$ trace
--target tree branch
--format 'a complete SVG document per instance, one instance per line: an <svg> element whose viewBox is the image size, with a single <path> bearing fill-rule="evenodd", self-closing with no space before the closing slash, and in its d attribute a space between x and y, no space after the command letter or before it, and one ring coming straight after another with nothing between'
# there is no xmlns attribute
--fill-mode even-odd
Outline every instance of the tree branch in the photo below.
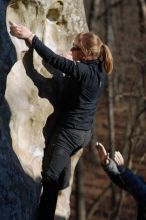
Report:
<svg viewBox="0 0 146 220"><path fill-rule="evenodd" d="M98 206L102 200L104 200L105 197L109 189L111 188L112 184L110 183L101 193L98 197L97 199L91 208L87 216L87 220L90 220L93 215L97 209L98 207Z"/></svg>

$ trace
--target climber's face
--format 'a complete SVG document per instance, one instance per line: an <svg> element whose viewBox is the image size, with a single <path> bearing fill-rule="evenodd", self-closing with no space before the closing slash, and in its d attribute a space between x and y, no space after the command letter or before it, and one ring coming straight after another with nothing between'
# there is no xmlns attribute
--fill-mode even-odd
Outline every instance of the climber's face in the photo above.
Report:
<svg viewBox="0 0 146 220"><path fill-rule="evenodd" d="M83 54L82 50L77 46L79 45L73 44L73 47L71 48L72 56L73 60L77 60L75 61L79 60L79 61L83 60Z"/></svg>

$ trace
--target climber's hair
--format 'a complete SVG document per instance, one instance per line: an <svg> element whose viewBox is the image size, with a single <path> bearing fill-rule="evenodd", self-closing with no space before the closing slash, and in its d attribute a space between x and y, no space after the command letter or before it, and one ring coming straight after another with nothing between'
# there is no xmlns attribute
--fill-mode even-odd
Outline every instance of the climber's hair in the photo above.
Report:
<svg viewBox="0 0 146 220"><path fill-rule="evenodd" d="M113 69L113 58L110 50L108 46L102 42L102 40L96 34L89 32L85 32L87 33L81 33L77 35L74 42L82 51L84 55L88 57L89 56L93 58L94 59L99 59L101 58L104 62L104 66L107 73L111 73Z"/></svg>

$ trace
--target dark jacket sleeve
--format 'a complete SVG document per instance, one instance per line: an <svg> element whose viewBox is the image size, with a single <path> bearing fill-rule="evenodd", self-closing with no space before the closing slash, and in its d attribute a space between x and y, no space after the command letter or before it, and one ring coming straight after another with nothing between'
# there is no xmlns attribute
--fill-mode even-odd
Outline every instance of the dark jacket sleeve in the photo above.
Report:
<svg viewBox="0 0 146 220"><path fill-rule="evenodd" d="M104 169L112 181L121 188L129 192L138 202L142 202L146 204L146 184L143 179L143 178L135 174L130 170L126 168L121 170L117 165L117 167L120 172L118 175L117 171L116 173L114 167L116 165L112 166L110 165L109 167L108 165L104 167ZM112 163L116 164L114 161Z"/></svg>
<svg viewBox="0 0 146 220"><path fill-rule="evenodd" d="M145 183L143 178L135 174L130 170L128 169L126 169L125 172L123 172L120 174L127 188L127 192L128 190L130 194L131 192L131 196L132 194L134 198L138 201L146 204L146 183Z"/></svg>
<svg viewBox="0 0 146 220"><path fill-rule="evenodd" d="M61 56L55 53L41 42L38 38L39 37L35 36L34 37L32 41L32 46L43 59L55 68L68 75L70 75L79 80L81 80L82 76L83 78L86 73L87 75L89 70L88 66L82 63L74 61L72 61Z"/></svg>

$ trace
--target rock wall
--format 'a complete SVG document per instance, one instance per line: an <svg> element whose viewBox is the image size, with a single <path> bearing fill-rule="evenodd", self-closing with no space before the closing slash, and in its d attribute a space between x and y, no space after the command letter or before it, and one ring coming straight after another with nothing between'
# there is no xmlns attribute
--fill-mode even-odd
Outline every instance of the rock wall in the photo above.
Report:
<svg viewBox="0 0 146 220"><path fill-rule="evenodd" d="M85 17L83 4L82 0L66 0L62 1L48 0L17 0L7 1L0 1L0 7L1 11L0 22L1 29L0 34L0 109L0 149L1 153L0 160L0 185L1 189L0 210L0 219L7 220L30 220L35 219L36 211L38 206L41 187L40 181L41 177L42 160L45 146L48 146L51 137L55 129L57 122L57 114L60 103L60 96L63 83L63 74L47 66L37 54L36 52L28 48L24 41L12 37L9 33L9 21L20 23L28 27L47 45L53 50L58 53L62 53L69 50L74 36L79 32L88 30ZM60 192L56 213L56 220L60 217L68 218L70 213L69 204L69 200L74 168L82 152L80 152L72 158L72 175L70 181L70 187Z"/></svg>

